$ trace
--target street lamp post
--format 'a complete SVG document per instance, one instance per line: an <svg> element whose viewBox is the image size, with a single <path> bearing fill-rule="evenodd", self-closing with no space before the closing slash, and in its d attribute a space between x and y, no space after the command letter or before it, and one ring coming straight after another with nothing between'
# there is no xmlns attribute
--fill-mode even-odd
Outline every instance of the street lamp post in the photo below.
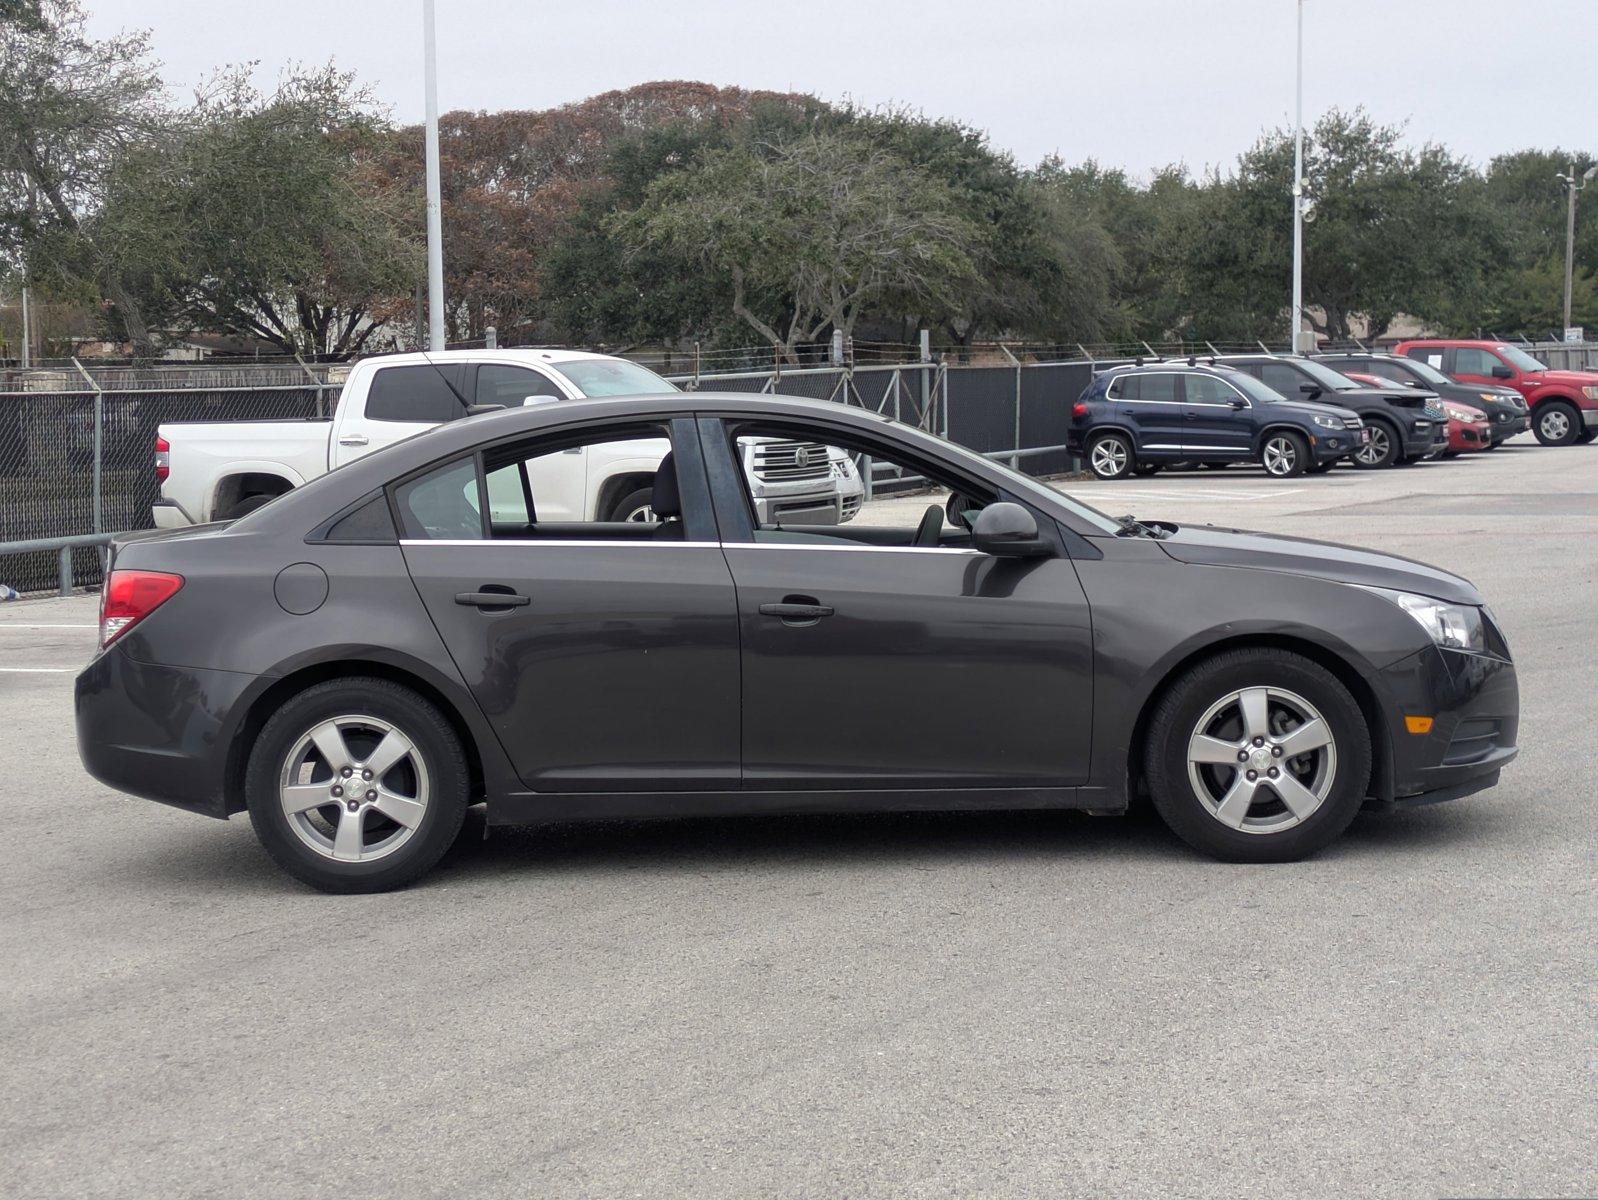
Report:
<svg viewBox="0 0 1598 1200"><path fill-rule="evenodd" d="M1566 187L1568 195L1567 222L1567 245L1564 284L1563 328L1567 330L1572 327L1572 304L1575 224L1577 195L1598 172L1598 165L1591 166L1578 178L1575 174L1573 164L1568 164L1567 172L1556 176Z"/></svg>
<svg viewBox="0 0 1598 1200"><path fill-rule="evenodd" d="M434 0L423 0L424 43L425 151L428 284L428 338L430 351L445 350L444 297L441 216L441 197L435 39Z"/></svg>
<svg viewBox="0 0 1598 1200"><path fill-rule="evenodd" d="M1293 206L1293 253L1291 321L1291 345L1294 352L1300 350L1303 304L1302 260L1303 256L1303 12L1304 0L1297 1L1296 101L1294 178L1292 188Z"/></svg>

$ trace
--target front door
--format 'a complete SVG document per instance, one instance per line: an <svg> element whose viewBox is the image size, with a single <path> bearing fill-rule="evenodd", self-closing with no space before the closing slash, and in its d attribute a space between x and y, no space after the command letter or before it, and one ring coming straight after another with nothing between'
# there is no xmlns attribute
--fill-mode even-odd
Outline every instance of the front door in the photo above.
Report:
<svg viewBox="0 0 1598 1200"><path fill-rule="evenodd" d="M678 421L688 431L686 448L676 428L627 426L598 428L578 438L585 447L670 434L678 452L660 468L677 474L682 511L661 522L605 523L547 519L535 487L519 518L505 508L521 485L521 463L569 447L572 434L548 443L505 447L447 464L395 487L395 501L404 525L403 550L413 581L454 662L526 786L540 792L736 790L739 776L739 633L732 576L715 538L708 491L691 421ZM494 521L483 521L481 496L490 495Z"/></svg>
<svg viewBox="0 0 1598 1200"><path fill-rule="evenodd" d="M1249 419L1247 399L1227 382L1217 377L1195 373L1183 377L1185 391L1183 443L1188 452L1217 461L1240 461L1251 456L1253 423Z"/></svg>
<svg viewBox="0 0 1598 1200"><path fill-rule="evenodd" d="M927 460L898 456L890 442L863 442L843 430L798 421L761 429L705 421L707 454L721 455L721 467L712 469L726 557L736 583L742 643L744 785L746 789L1003 788L1071 785L1087 779L1092 713L1092 650L1087 601L1065 552L1039 559L997 558L971 550L966 522L994 495L967 480L945 477L935 490L876 494L848 524L799 530L754 525L733 439L772 436L818 442L869 458L878 479L926 477ZM950 482L964 499L947 505Z"/></svg>

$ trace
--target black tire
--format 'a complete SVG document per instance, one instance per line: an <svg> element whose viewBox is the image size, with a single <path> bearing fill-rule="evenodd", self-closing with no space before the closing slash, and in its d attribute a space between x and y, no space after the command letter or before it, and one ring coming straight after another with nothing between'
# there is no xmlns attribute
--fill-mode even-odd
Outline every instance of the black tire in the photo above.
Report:
<svg viewBox="0 0 1598 1200"><path fill-rule="evenodd" d="M1324 848L1347 828L1364 802L1371 771L1371 737L1361 710L1349 691L1326 669L1299 654L1276 648L1258 647L1224 651L1188 670L1159 697L1149 724L1144 753L1145 774L1155 807L1172 831L1197 850L1226 861L1263 863L1298 860ZM1320 714L1331 734L1331 767L1321 757L1313 770L1325 772L1314 785L1326 784L1326 794L1306 817L1297 819L1264 779L1253 804L1244 808L1242 820L1255 822L1256 833L1224 823L1213 808L1216 791L1223 791L1243 773L1244 766L1197 767L1200 783L1196 786L1189 770L1189 743L1208 711L1234 692L1262 687L1305 701ZM1271 760L1282 765L1301 762L1296 756ZM1295 821L1272 831L1269 822ZM1280 721L1285 714L1278 708L1272 718Z"/></svg>
<svg viewBox="0 0 1598 1200"><path fill-rule="evenodd" d="M1118 432L1106 432L1095 437L1088 443L1087 452L1089 468L1099 479L1110 480L1122 479L1130 475L1137 464L1136 455L1130 440L1126 435ZM1119 447L1119 453L1114 452L1111 447Z"/></svg>
<svg viewBox="0 0 1598 1200"><path fill-rule="evenodd" d="M1274 430L1267 433L1261 444L1260 462L1268 474L1275 478L1290 478L1302 475L1309 464L1309 450L1307 441L1303 435L1290 430Z"/></svg>
<svg viewBox="0 0 1598 1200"><path fill-rule="evenodd" d="M1390 467L1402 461L1402 438L1396 426L1378 417L1367 422L1371 432L1371 441L1368 446L1362 445L1350 459L1356 468L1370 470Z"/></svg>
<svg viewBox="0 0 1598 1200"><path fill-rule="evenodd" d="M433 867L458 837L470 798L470 774L463 748L451 725L435 706L407 687L378 677L347 677L313 685L282 703L251 746L246 773L246 802L253 829L268 853L285 871L313 887L330 893L369 893L395 889L414 881ZM312 729L321 723L348 716L375 718L402 733L419 756L426 775L425 809L409 836L393 849L367 861L338 861L308 844L294 829L280 799L280 780L288 768L288 758ZM383 831L385 819L381 813L362 812L358 829ZM339 802L331 800L316 813L330 825L329 813L339 817ZM341 781L329 775L323 782L333 786ZM397 835L401 826L387 821Z"/></svg>
<svg viewBox="0 0 1598 1200"><path fill-rule="evenodd" d="M1133 469L1133 473L1139 476L1151 476L1159 472L1162 468L1162 464L1145 462L1138 462Z"/></svg>
<svg viewBox="0 0 1598 1200"><path fill-rule="evenodd" d="M258 494L243 497L233 505L223 519L235 520L259 509L277 498L278 494Z"/></svg>
<svg viewBox="0 0 1598 1200"><path fill-rule="evenodd" d="M1583 429L1581 416L1575 405L1563 400L1549 400L1538 406L1532 422L1534 436L1544 446L1564 446L1574 444Z"/></svg>
<svg viewBox="0 0 1598 1200"><path fill-rule="evenodd" d="M634 489L619 498L617 502L613 505L609 514L601 519L608 521L648 520L652 517L637 514L652 514L651 506L653 491L652 486Z"/></svg>

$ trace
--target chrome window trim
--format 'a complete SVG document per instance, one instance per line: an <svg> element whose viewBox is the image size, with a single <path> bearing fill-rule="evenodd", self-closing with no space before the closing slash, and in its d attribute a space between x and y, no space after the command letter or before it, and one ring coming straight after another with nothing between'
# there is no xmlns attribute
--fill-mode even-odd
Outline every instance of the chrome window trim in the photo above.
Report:
<svg viewBox="0 0 1598 1200"><path fill-rule="evenodd" d="M856 544L824 545L809 543L788 543L673 541L645 539L518 539L496 538L492 539L400 539L400 546L435 547L440 546L463 547L490 547L517 546L602 547L635 546L672 549L779 550L866 552L900 554L907 553L969 555L985 555L984 551L963 547L903 547Z"/></svg>

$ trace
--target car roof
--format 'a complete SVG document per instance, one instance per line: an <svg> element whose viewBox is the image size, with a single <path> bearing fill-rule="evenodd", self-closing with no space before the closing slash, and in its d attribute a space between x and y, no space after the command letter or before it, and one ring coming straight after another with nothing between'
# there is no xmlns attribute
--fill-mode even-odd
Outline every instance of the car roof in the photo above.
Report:
<svg viewBox="0 0 1598 1200"><path fill-rule="evenodd" d="M1101 376L1117 375L1139 371L1150 372L1162 371L1205 372L1224 376L1240 373L1223 362L1210 363L1207 358L1190 364L1186 359L1166 360L1136 364L1120 364L1106 368L1101 372Z"/></svg>
<svg viewBox="0 0 1598 1200"><path fill-rule="evenodd" d="M532 365L543 363L555 364L574 361L593 360L630 361L619 359L615 356L586 351L534 348L459 349L427 352L407 352L375 356L362 360L362 364L391 365L445 364L456 362Z"/></svg>

